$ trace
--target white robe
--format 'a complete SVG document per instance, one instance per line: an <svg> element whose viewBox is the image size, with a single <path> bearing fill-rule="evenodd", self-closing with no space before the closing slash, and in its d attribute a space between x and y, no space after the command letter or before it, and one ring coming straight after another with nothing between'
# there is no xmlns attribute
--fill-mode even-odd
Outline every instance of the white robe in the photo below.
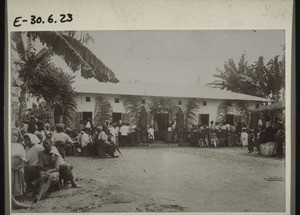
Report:
<svg viewBox="0 0 300 215"><path fill-rule="evenodd" d="M243 147L248 146L248 134L246 132L242 132L241 135L241 139L242 145L245 146Z"/></svg>

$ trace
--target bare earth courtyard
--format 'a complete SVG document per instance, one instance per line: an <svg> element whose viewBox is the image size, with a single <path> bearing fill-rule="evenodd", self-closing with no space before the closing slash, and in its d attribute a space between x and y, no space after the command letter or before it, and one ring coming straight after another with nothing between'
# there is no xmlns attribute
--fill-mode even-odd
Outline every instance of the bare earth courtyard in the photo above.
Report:
<svg viewBox="0 0 300 215"><path fill-rule="evenodd" d="M128 148L121 148L122 157L102 159L90 157L66 157L67 162L74 165L74 175L82 188L75 189L63 187L60 191L51 194L29 209L16 210L15 212L100 212L221 212L285 212L285 181L269 181L264 178L281 177L285 180L285 159L269 158L254 154L248 154L248 150L242 147L226 148L201 148L179 147L175 145L163 145L155 144L148 147Z"/></svg>

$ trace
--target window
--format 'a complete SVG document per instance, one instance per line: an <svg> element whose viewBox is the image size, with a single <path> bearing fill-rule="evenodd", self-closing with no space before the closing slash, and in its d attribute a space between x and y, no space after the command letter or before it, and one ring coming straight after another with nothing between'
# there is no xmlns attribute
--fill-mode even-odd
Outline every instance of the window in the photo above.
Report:
<svg viewBox="0 0 300 215"><path fill-rule="evenodd" d="M119 98L115 98L115 103L119 103Z"/></svg>
<svg viewBox="0 0 300 215"><path fill-rule="evenodd" d="M145 104L145 99L142 99L142 104Z"/></svg>
<svg viewBox="0 0 300 215"><path fill-rule="evenodd" d="M203 101L203 106L207 106L207 101Z"/></svg>
<svg viewBox="0 0 300 215"><path fill-rule="evenodd" d="M86 102L90 102L91 100L91 98L90 97L86 97Z"/></svg>
<svg viewBox="0 0 300 215"><path fill-rule="evenodd" d="M182 105L182 100L178 100L178 105Z"/></svg>

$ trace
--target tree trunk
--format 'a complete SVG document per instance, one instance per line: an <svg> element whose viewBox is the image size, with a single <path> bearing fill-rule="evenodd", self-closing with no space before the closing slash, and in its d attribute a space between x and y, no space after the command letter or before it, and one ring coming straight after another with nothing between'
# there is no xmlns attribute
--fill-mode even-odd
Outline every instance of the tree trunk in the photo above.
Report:
<svg viewBox="0 0 300 215"><path fill-rule="evenodd" d="M19 98L19 102L20 106L19 107L18 120L21 120L22 122L22 117L24 113L26 106L26 92L24 88L22 88L21 91Z"/></svg>
<svg viewBox="0 0 300 215"><path fill-rule="evenodd" d="M49 103L49 107L48 105L49 109L49 121L50 127L53 127L55 125L54 118L54 105L52 101L50 102Z"/></svg>

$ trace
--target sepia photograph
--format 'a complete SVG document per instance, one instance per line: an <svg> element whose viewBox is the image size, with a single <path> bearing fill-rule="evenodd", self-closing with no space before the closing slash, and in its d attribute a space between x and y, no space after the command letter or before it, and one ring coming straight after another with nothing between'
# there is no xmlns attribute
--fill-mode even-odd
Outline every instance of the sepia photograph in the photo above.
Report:
<svg viewBox="0 0 300 215"><path fill-rule="evenodd" d="M9 81L10 153L10 201L13 213L87 213L204 212L285 212L287 197L286 188L289 181L286 174L287 149L291 146L286 137L287 130L286 113L286 79L287 75L286 66L286 31L281 29L248 29L234 30L219 30L165 30L19 31L10 32L10 77Z"/></svg>

